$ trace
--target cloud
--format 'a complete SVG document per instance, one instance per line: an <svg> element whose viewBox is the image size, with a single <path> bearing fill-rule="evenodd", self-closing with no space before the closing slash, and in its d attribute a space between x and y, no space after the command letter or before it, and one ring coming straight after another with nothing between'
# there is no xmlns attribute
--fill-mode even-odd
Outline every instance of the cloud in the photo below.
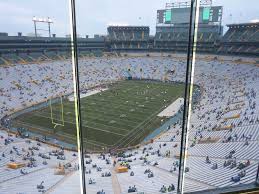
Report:
<svg viewBox="0 0 259 194"><path fill-rule="evenodd" d="M252 23L258 23L259 21L259 19L254 19L249 21Z"/></svg>
<svg viewBox="0 0 259 194"><path fill-rule="evenodd" d="M11 16L13 12L14 15L19 14L30 14L34 12L30 9L27 8L29 7L24 7L17 3L12 2L8 1L3 1L1 2L0 0L0 4L1 10L0 15L6 15Z"/></svg>
<svg viewBox="0 0 259 194"><path fill-rule="evenodd" d="M151 34L155 34L156 18L156 10L165 8L165 4L169 0L87 0L77 0L76 3L77 8L76 10L78 33L91 35L96 34L107 34L107 25L112 23L115 24L142 25L146 25L150 26ZM50 17L54 20L54 24L52 26L52 33L56 33L59 36L63 36L70 32L69 7L69 0L0 0L0 5L1 9L0 16L0 21L1 29L7 32L15 34L19 31L25 33L32 32L33 28L32 17L35 16ZM259 9L256 5L258 0L249 0L249 4L243 0L228 1L224 0L214 0L212 5L223 5L223 24L242 22L249 22L250 20L259 18ZM232 13L232 17L228 16Z"/></svg>

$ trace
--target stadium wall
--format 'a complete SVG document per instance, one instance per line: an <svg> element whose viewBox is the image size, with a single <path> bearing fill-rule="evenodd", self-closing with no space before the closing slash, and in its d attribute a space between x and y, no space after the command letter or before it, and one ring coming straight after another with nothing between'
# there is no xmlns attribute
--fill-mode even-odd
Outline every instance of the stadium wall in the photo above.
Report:
<svg viewBox="0 0 259 194"><path fill-rule="evenodd" d="M78 46L79 56L102 56L104 52L109 53L131 52L146 53L160 52L171 53L186 53L188 44L188 26L178 25L173 28L163 27L157 27L157 31L155 36L150 36L149 31L149 27L134 27L122 28L118 27L114 28L108 28L108 36L97 37L93 38L78 38ZM258 40L259 36L259 23L250 23L246 24L242 24L228 25L229 28L222 38L217 27L219 26L207 25L199 26L198 40L196 49L198 53L202 53L222 55L259 56L259 44ZM25 63L51 59L55 60L62 59L69 59L71 52L71 38L45 37L8 36L6 32L4 35L0 35L0 64L12 64ZM117 33L112 33L114 29Z"/></svg>

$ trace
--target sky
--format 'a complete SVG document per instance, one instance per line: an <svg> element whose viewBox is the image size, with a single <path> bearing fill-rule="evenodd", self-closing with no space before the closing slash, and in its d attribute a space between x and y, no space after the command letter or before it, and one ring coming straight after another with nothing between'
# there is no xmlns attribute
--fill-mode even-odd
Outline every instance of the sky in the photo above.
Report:
<svg viewBox="0 0 259 194"><path fill-rule="evenodd" d="M76 0L77 33L83 36L88 35L91 37L95 34L107 34L107 27L109 24L138 25L145 25L149 26L151 30L151 34L155 34L156 18L156 11L159 9L164 9L167 2L176 2L180 0L98 0ZM22 32L24 36L30 33L34 33L34 29L32 19L33 16L40 17L50 17L54 22L50 30L58 36L64 36L70 33L70 15L69 0L0 0L0 32L6 32L10 35L17 35L17 32ZM223 5L223 24L250 22L248 21L259 19L259 11L258 0L214 0L213 5ZM39 24L38 29L47 29L47 25ZM43 35L47 35L45 31L38 32Z"/></svg>

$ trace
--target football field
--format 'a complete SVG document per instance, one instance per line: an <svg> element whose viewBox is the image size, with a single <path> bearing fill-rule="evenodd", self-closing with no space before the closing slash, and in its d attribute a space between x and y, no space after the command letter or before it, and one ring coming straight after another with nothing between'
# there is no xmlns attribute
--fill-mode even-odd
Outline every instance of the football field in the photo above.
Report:
<svg viewBox="0 0 259 194"><path fill-rule="evenodd" d="M135 145L140 142L155 129L159 127L163 118L156 116L178 98L183 96L184 85L175 83L165 83L156 81L134 80L128 80L126 81L121 81L108 85L106 90L93 95L81 98L81 114L83 135L85 138L86 146L98 148L120 148ZM74 103L63 98L62 103L50 104L45 108L24 114L14 119L28 126L33 126L34 129L38 127L42 129L48 130L54 134L58 134L68 138L75 138L76 133L74 107Z"/></svg>

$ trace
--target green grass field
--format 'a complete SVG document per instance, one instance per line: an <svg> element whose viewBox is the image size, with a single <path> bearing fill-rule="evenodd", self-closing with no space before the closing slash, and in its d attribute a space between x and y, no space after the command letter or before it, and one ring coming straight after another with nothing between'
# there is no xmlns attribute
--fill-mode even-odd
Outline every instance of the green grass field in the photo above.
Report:
<svg viewBox="0 0 259 194"><path fill-rule="evenodd" d="M108 90L86 97L81 99L81 107L83 136L86 137L86 146L93 147L104 147L108 148L115 147L119 148L134 145L140 142L155 129L161 125L161 119L157 115L178 98L183 96L184 86L183 84L175 84L152 81L130 80L128 81L121 81L108 86ZM28 113L20 116L15 120L20 122L37 128L38 127L43 128L53 132L55 134L61 134L68 138L76 136L74 113L74 102L70 102L67 100L63 100L64 118L64 126L56 126L55 130L51 121L50 106L46 108ZM62 123L61 114L61 104L52 104L53 118L56 123Z"/></svg>

